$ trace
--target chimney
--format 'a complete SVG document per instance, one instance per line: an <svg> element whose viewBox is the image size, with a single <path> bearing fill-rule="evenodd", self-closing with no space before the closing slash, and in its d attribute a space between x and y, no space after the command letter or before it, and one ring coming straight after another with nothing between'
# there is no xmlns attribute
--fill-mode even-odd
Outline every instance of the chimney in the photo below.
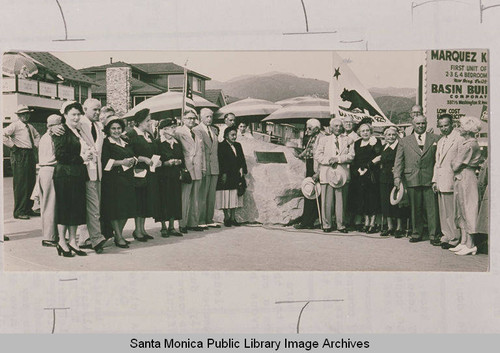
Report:
<svg viewBox="0 0 500 353"><path fill-rule="evenodd" d="M110 64L114 63L113 62L113 58L111 56L110 58Z"/></svg>
<svg viewBox="0 0 500 353"><path fill-rule="evenodd" d="M122 115L126 113L131 107L131 79L132 75L131 68L127 66L123 66L121 67L108 67L106 70L106 94L107 104L112 106L115 110L117 114Z"/></svg>

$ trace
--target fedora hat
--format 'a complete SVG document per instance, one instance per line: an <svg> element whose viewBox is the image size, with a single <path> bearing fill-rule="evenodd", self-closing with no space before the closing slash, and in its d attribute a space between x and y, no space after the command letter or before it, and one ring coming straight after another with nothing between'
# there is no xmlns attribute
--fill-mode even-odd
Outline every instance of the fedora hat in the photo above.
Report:
<svg viewBox="0 0 500 353"><path fill-rule="evenodd" d="M396 187L393 187L390 194L390 202L393 206L398 204L400 203L404 196L405 191L402 181L399 186L399 189L396 193Z"/></svg>
<svg viewBox="0 0 500 353"><path fill-rule="evenodd" d="M339 166L335 166L337 167L332 167L327 169L326 177L328 184L334 188L339 188L345 185L348 179L347 171L343 168Z"/></svg>
<svg viewBox="0 0 500 353"><path fill-rule="evenodd" d="M16 114L21 114L33 112L33 109L31 109L27 106L23 104L19 104L21 105L18 105L17 110L15 113Z"/></svg>
<svg viewBox="0 0 500 353"><path fill-rule="evenodd" d="M306 177L303 181L301 185L301 189L303 194L305 198L310 199L315 199L320 196L321 192L321 189L319 183L317 183L310 177Z"/></svg>

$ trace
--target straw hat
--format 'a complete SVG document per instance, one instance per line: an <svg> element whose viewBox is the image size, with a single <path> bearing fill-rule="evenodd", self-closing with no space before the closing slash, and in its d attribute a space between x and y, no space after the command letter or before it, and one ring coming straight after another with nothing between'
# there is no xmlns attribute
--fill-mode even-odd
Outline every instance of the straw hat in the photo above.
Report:
<svg viewBox="0 0 500 353"><path fill-rule="evenodd" d="M18 105L17 110L15 113L16 114L23 114L33 112L33 109L31 109L27 106L23 104L19 104L21 105Z"/></svg>
<svg viewBox="0 0 500 353"><path fill-rule="evenodd" d="M326 178L329 184L334 188L339 188L345 185L348 179L347 171L343 168L338 166L334 168L328 168L326 175Z"/></svg>
<svg viewBox="0 0 500 353"><path fill-rule="evenodd" d="M396 195L396 187L392 187L394 188L391 190L390 198L390 201L391 205L396 205L400 203L403 198L405 191L402 181L399 186L399 189Z"/></svg>
<svg viewBox="0 0 500 353"><path fill-rule="evenodd" d="M305 198L310 199L315 199L320 196L321 192L321 189L319 183L317 183L310 177L306 177L303 181L301 185L301 189L303 194Z"/></svg>

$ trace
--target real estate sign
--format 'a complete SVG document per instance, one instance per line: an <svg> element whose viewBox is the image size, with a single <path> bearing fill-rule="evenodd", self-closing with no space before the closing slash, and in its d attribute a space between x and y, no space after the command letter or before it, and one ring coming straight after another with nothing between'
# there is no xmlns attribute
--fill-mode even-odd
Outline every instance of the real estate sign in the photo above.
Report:
<svg viewBox="0 0 500 353"><path fill-rule="evenodd" d="M424 115L428 117L429 127L436 129L438 116L445 113L451 114L457 124L461 116L474 116L484 121L488 121L489 61L489 52L485 49L465 50L427 50L424 68L424 88L423 101ZM488 124L483 124L487 128Z"/></svg>

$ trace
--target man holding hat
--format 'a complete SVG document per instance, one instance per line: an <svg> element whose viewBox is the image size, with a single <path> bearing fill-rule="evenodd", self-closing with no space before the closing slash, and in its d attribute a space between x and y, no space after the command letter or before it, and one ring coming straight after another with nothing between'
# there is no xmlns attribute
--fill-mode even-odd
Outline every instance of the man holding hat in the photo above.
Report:
<svg viewBox="0 0 500 353"><path fill-rule="evenodd" d="M343 129L342 118L333 118L330 122L330 127L332 134L324 137L320 140L315 153L315 159L319 165L319 175L321 187L322 203L321 207L324 231L329 232L334 230L332 220L333 206L335 203L335 214L337 226L337 230L343 233L348 233L344 223L344 199L347 188L347 183L350 177L349 173L348 164L352 162L354 158L354 143L350 137L342 135Z"/></svg>
<svg viewBox="0 0 500 353"><path fill-rule="evenodd" d="M393 172L394 176L394 185L398 190L402 181L407 188L410 201L413 232L410 242L415 243L423 240L424 215L426 211L429 236L432 245L440 245L439 232L439 219L437 207L436 196L431 187L435 161L437 143L440 137L426 131L427 125L427 119L422 114L413 118L413 123L414 133L403 138L398 145Z"/></svg>
<svg viewBox="0 0 500 353"><path fill-rule="evenodd" d="M19 105L15 113L19 119L7 126L3 131L4 144L11 149L11 163L13 174L14 202L14 210L13 214L14 218L26 220L33 216L40 215L32 211L33 202L30 198L36 181L36 150L40 140L40 136L36 129L28 122L32 111L25 105Z"/></svg>
<svg viewBox="0 0 500 353"><path fill-rule="evenodd" d="M444 114L438 117L438 127L443 135L437 143L436 156L436 161L432 181L432 188L438 197L439 212L442 236L441 239L441 248L448 249L457 245L460 241L461 234L455 223L454 177L454 173L451 164L457 155L459 146L463 143L464 139L457 130L453 128L453 116L449 114Z"/></svg>
<svg viewBox="0 0 500 353"><path fill-rule="evenodd" d="M40 205L42 225L42 246L57 246L58 234L56 218L56 195L53 180L54 168L57 163L55 153L52 137L52 131L62 126L62 116L54 114L47 117L47 131L40 139L38 155L39 157L39 164L38 185L40 196Z"/></svg>

